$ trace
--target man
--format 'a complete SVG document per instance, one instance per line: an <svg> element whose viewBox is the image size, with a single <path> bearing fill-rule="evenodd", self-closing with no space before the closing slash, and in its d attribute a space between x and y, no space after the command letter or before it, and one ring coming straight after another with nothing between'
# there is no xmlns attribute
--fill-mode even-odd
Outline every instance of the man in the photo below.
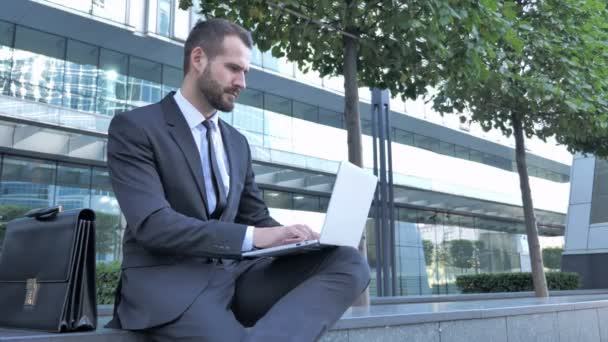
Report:
<svg viewBox="0 0 608 342"><path fill-rule="evenodd" d="M317 238L317 234L305 225L282 226L271 217L254 180L250 150L245 137L218 117L218 111L232 111L236 99L245 86L245 75L249 69L251 38L247 31L225 20L214 19L196 24L185 43L184 80L179 90L166 96L161 102L114 116L109 129L108 162L113 187L127 222L124 238L121 284L118 291L114 319L108 326L143 332L151 341L315 341L332 325L362 292L369 282L369 268L355 249L338 247L290 257L239 260L243 251Z"/></svg>

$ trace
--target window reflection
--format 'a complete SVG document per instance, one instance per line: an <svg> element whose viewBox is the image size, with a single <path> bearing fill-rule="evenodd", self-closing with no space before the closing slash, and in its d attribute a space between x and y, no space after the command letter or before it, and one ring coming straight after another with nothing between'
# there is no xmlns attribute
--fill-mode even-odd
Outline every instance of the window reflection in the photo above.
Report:
<svg viewBox="0 0 608 342"><path fill-rule="evenodd" d="M121 240L123 232L123 228L121 224L121 216L119 206L111 187L109 174L106 169L102 169L94 168L92 177L91 198L91 209L95 210L96 214L96 237L98 261L109 261L119 259L121 255Z"/></svg>
<svg viewBox="0 0 608 342"><path fill-rule="evenodd" d="M129 104L136 107L142 106L157 102L161 99L161 64L152 62L134 57L130 57L129 62L129 74L130 74L128 82L129 90Z"/></svg>
<svg viewBox="0 0 608 342"><path fill-rule="evenodd" d="M127 91L127 80L128 56L117 52L101 48L99 69L97 103L97 112L111 116L126 109Z"/></svg>
<svg viewBox="0 0 608 342"><path fill-rule="evenodd" d="M58 165L57 174L57 185L55 189L55 204L62 205L65 209L86 208L90 206L91 169L83 166L66 164L62 163Z"/></svg>
<svg viewBox="0 0 608 342"><path fill-rule="evenodd" d="M97 65L99 57L99 48L91 45L72 40L68 40L67 45L67 53L65 66L64 91L63 105L78 110L93 112L95 111L95 103L94 98L96 93L97 75L98 74Z"/></svg>
<svg viewBox="0 0 608 342"><path fill-rule="evenodd" d="M9 87L10 95L35 101L57 105L61 105L61 93L63 82L65 42L64 38L41 32L18 26L15 35L15 48L13 52L13 60L11 74L11 83Z"/></svg>
<svg viewBox="0 0 608 342"><path fill-rule="evenodd" d="M171 15L171 11L172 1L170 0L159 0L157 6L158 6L157 27L157 33L164 36L170 36Z"/></svg>
<svg viewBox="0 0 608 342"><path fill-rule="evenodd" d="M55 173L56 163L41 160L13 157L5 157L3 160L1 181L0 188L0 205L10 204L23 208L30 208L47 207L52 205L54 200Z"/></svg>
<svg viewBox="0 0 608 342"><path fill-rule="evenodd" d="M13 52L12 45L13 47L14 25L0 21L0 93L7 94L9 90L9 85Z"/></svg>

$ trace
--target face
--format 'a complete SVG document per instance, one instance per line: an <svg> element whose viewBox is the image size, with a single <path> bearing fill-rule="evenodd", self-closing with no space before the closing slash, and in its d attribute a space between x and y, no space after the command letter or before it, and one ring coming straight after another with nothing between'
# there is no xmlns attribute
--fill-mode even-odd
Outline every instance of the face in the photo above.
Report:
<svg viewBox="0 0 608 342"><path fill-rule="evenodd" d="M250 50L237 36L227 36L223 42L223 48L221 52L211 60L207 60L196 80L197 86L202 95L212 108L225 112L229 112L233 110L235 102L240 92L246 87L245 76L249 69L250 55Z"/></svg>

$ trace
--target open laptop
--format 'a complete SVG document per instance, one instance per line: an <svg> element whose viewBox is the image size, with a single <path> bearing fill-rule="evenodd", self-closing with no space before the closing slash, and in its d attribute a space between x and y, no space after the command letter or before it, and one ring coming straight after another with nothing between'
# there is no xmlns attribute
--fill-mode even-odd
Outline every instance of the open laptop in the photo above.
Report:
<svg viewBox="0 0 608 342"><path fill-rule="evenodd" d="M374 195L377 183L377 177L347 161L341 161L325 218L318 240L309 240L301 242L245 252L241 255L245 258L277 256L300 253L312 250L316 250L324 246L348 246L357 248L359 244Z"/></svg>

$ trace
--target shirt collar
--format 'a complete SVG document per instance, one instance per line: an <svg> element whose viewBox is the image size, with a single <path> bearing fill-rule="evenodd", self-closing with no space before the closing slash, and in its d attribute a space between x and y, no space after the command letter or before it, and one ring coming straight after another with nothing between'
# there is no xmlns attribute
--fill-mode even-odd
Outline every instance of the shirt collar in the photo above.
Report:
<svg viewBox="0 0 608 342"><path fill-rule="evenodd" d="M175 92L174 98L179 108L183 114L188 124L190 129L192 129L200 125L205 119L203 115L185 98L179 89ZM219 118L218 111L214 111L216 112L207 120L211 120L217 128Z"/></svg>

